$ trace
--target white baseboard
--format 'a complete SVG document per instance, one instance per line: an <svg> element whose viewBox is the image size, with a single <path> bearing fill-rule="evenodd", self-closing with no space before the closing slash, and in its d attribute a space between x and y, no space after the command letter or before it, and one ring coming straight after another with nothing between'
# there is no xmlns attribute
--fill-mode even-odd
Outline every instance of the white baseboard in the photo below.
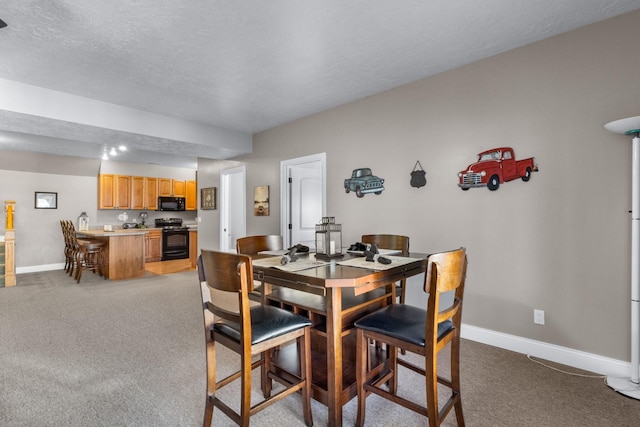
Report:
<svg viewBox="0 0 640 427"><path fill-rule="evenodd" d="M629 377L631 370L631 363L556 345L477 327L463 323L461 330L461 337L470 340L490 345L523 354L528 355L604 375L623 377Z"/></svg>
<svg viewBox="0 0 640 427"><path fill-rule="evenodd" d="M16 267L16 274L30 273L35 272L49 271L56 270L60 270L64 269L65 263L57 263L55 264L51 264L41 265L22 267Z"/></svg>

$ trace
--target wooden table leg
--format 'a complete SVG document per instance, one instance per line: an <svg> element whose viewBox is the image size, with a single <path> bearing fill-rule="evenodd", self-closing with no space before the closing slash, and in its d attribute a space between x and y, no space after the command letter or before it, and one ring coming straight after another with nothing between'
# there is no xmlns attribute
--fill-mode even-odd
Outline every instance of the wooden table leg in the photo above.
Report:
<svg viewBox="0 0 640 427"><path fill-rule="evenodd" d="M327 399L328 415L328 422L330 426L337 427L342 426L342 385L343 381L342 374L342 296L341 288L337 287L335 288L327 288L328 295L327 320L327 387L328 395Z"/></svg>

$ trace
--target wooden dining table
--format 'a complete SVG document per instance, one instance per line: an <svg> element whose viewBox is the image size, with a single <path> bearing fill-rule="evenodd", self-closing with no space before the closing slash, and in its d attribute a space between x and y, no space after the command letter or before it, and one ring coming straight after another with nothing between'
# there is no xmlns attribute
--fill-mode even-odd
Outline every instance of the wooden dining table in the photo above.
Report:
<svg viewBox="0 0 640 427"><path fill-rule="evenodd" d="M401 279L424 273L427 265L425 254L412 254L408 257L387 256L392 262L387 265L377 262L366 262L363 256L347 254L339 258L329 259L316 258L314 254L300 256L297 261L282 265L280 256L258 255L253 257L254 280L263 282L263 302L278 305L309 317L312 321L312 394L314 398L328 407L328 423L332 426L342 426L342 407L356 395L355 360L355 332L353 324L357 319L385 305L395 303L395 283ZM274 359L272 369L297 369L291 365L296 358L287 356L287 350L282 350ZM372 358L376 355L374 348Z"/></svg>

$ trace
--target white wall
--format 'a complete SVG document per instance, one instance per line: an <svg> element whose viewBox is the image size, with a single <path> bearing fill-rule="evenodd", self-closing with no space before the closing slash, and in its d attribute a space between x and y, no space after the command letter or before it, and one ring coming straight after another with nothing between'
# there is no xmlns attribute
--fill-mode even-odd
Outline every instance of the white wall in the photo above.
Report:
<svg viewBox="0 0 640 427"><path fill-rule="evenodd" d="M14 227L16 231L16 271L34 269L38 270L64 263L64 244L59 220L72 220L77 228L77 218L84 210L91 219L95 219L97 208L97 177L79 176L18 171L0 170L0 200L16 200ZM34 195L35 191L44 192L57 192L58 209L34 209ZM5 226L4 211L1 216L3 231Z"/></svg>

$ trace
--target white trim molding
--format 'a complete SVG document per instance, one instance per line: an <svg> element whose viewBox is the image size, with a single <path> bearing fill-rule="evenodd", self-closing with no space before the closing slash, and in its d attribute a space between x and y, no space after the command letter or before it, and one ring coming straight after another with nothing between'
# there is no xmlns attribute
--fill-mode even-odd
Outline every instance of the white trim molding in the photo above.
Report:
<svg viewBox="0 0 640 427"><path fill-rule="evenodd" d="M543 342L473 326L463 323L461 329L461 337L470 340L531 356L604 375L619 376L628 376L630 369L630 362L623 361Z"/></svg>
<svg viewBox="0 0 640 427"><path fill-rule="evenodd" d="M64 269L65 263L57 263L55 264L51 264L31 266L21 267L16 267L16 274L20 274L38 272L47 271L60 270Z"/></svg>

